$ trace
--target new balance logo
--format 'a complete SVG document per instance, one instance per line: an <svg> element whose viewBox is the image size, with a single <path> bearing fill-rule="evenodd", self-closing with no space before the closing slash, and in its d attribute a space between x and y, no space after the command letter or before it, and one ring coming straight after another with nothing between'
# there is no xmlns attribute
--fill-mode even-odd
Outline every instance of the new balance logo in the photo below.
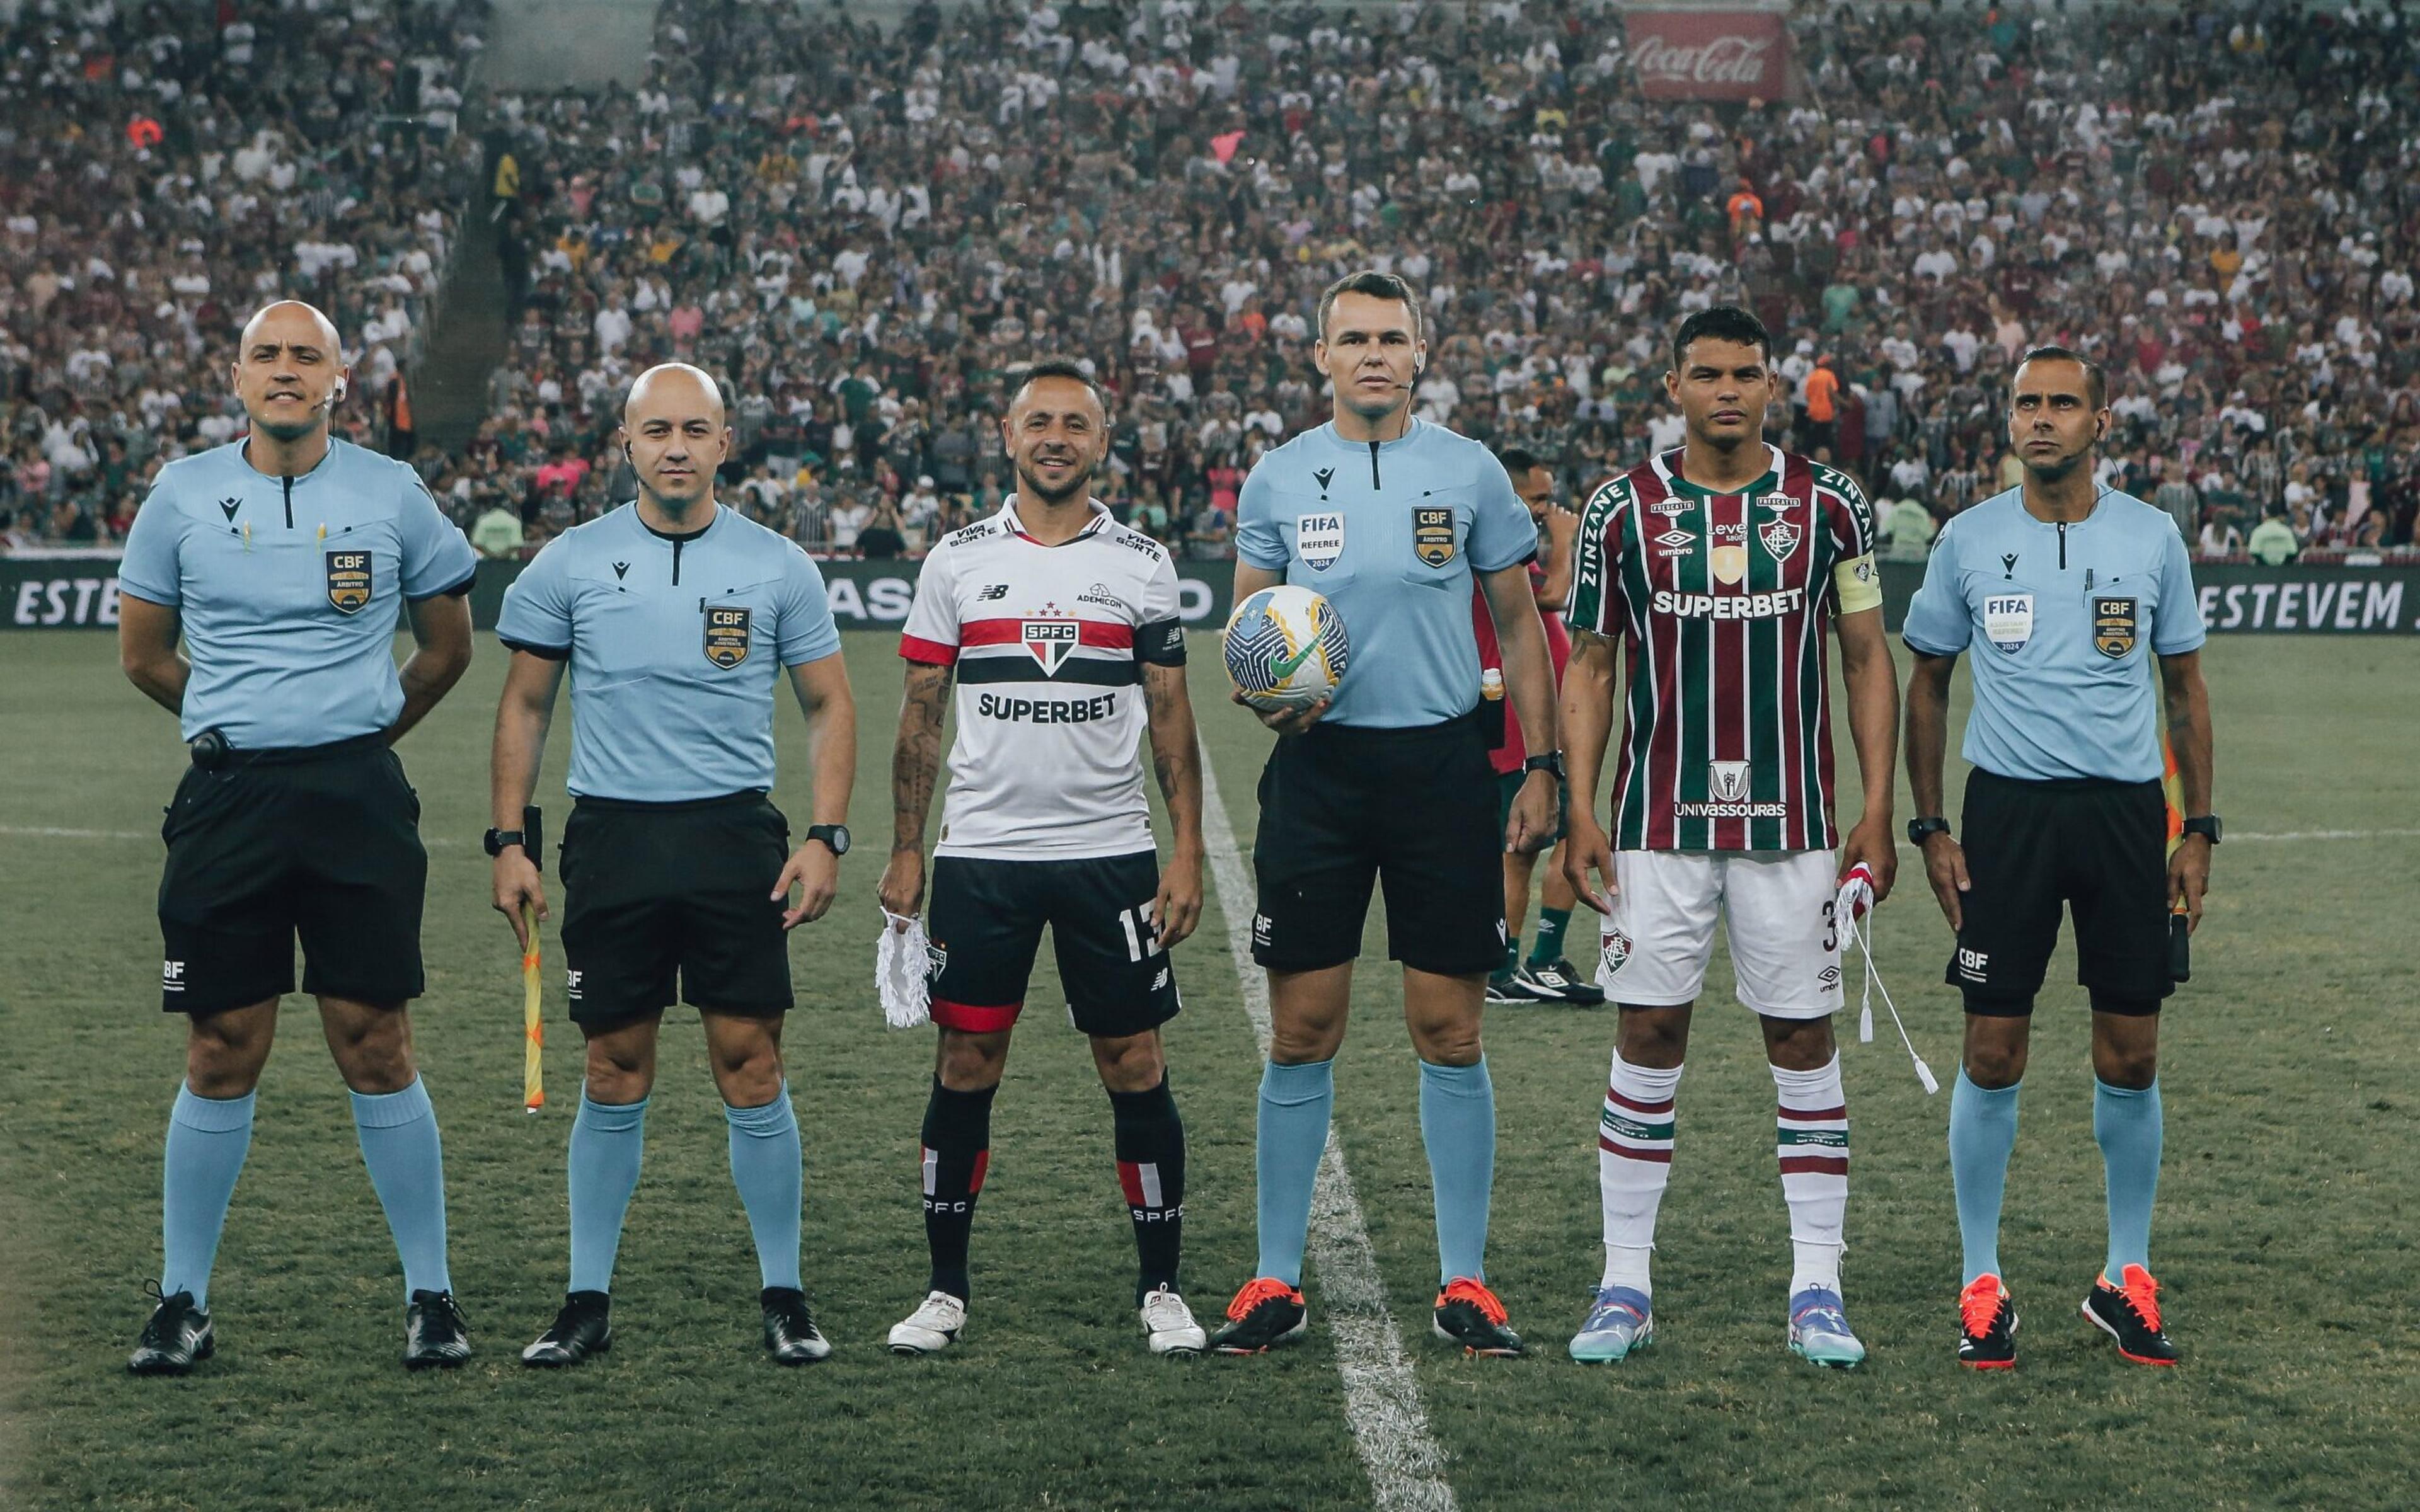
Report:
<svg viewBox="0 0 2420 1512"><path fill-rule="evenodd" d="M978 601L990 602L997 601L1004 598L1008 592L1008 585L1004 583L997 583L985 586L977 594Z"/></svg>
<svg viewBox="0 0 2420 1512"><path fill-rule="evenodd" d="M182 992L185 986L183 980L186 964L180 961L164 960L162 973L162 984L163 992Z"/></svg>
<svg viewBox="0 0 2420 1512"><path fill-rule="evenodd" d="M1323 493L1326 491L1335 471L1333 468L1323 468L1315 471L1313 475L1316 483Z"/></svg>
<svg viewBox="0 0 2420 1512"><path fill-rule="evenodd" d="M617 580L623 579L626 576L628 569L629 563L626 562L616 562L612 564L616 575Z"/></svg>
<svg viewBox="0 0 2420 1512"><path fill-rule="evenodd" d="M1152 983L1149 990L1155 993L1167 987L1171 979L1171 970L1164 966L1158 973Z"/></svg>

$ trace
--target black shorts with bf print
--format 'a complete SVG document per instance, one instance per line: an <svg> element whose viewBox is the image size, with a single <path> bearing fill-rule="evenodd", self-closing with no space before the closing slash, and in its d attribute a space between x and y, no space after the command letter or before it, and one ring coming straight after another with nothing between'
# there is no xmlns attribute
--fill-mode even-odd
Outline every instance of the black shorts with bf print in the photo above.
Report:
<svg viewBox="0 0 2420 1512"><path fill-rule="evenodd" d="M928 915L930 1014L944 1028L979 1033L1010 1029L1022 1011L1044 927L1048 926L1071 1020L1078 1029L1094 1037L1125 1038L1153 1029L1175 1016L1180 1005L1171 958L1155 938L1158 873L1156 853L1147 851L1116 856L1027 860L940 856L934 860Z"/></svg>
<svg viewBox="0 0 2420 1512"><path fill-rule="evenodd" d="M2155 1012L2175 988L2169 974L2164 799L2157 781L2011 779L1977 767L1966 784L1960 837L1972 887L1962 902L1962 925L1945 978L1962 990L1968 1012L2016 1017L2030 1012L2055 944L2062 903L2072 917L2079 977L2095 1011L2139 1015Z"/></svg>
<svg viewBox="0 0 2420 1512"><path fill-rule="evenodd" d="M298 934L304 957L302 991L383 1007L401 1005L425 990L420 937L427 860L417 829L419 800L381 733L314 748L234 752L215 770L189 767L166 811L162 832L168 853L157 901L163 947L162 1008L198 1016L274 998L295 989L294 954Z"/></svg>
<svg viewBox="0 0 2420 1512"><path fill-rule="evenodd" d="M571 1018L584 1026L605 1026L664 1010L679 999L716 1012L752 1016L783 1014L794 1005L782 901L771 896L788 856L786 819L763 793L743 793L690 802L648 803L582 797L566 825L559 855L565 908L562 930Z"/></svg>
<svg viewBox="0 0 2420 1512"><path fill-rule="evenodd" d="M1484 975L1501 964L1506 941L1497 788L1478 717L1469 716L1429 727L1386 728L1315 725L1303 735L1280 737L1262 776L1254 863L1259 892L1252 949L1259 964L1280 971L1317 970L1349 962L1358 954L1373 884L1384 889L1389 956L1409 967L1440 975Z"/></svg>

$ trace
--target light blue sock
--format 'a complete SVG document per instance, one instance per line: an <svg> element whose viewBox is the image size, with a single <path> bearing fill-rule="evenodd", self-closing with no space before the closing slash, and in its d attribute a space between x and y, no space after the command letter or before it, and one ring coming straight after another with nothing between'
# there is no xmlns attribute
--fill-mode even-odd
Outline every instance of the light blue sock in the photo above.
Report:
<svg viewBox="0 0 2420 1512"><path fill-rule="evenodd" d="M1962 1066L1953 1085L1948 1140L1956 1205L1963 1251L1963 1285L1984 1274L2001 1274L1997 1243L2007 1169L2017 1134L2020 1084L1990 1090L1972 1083Z"/></svg>
<svg viewBox="0 0 2420 1512"><path fill-rule="evenodd" d="M406 1291L450 1291L442 1156L439 1127L422 1079L416 1076L411 1085L393 1094L350 1094L361 1151L396 1244L403 1267Z"/></svg>
<svg viewBox="0 0 2420 1512"><path fill-rule="evenodd" d="M2131 1263L2148 1269L2149 1239L2164 1140L2163 1108L2157 1080L2149 1088L2136 1089L2113 1087L2095 1079L2094 1133L2104 1158L2109 1236L2105 1277L2114 1285L2121 1282L2123 1267Z"/></svg>
<svg viewBox="0 0 2420 1512"><path fill-rule="evenodd" d="M1471 1066L1458 1068L1421 1061L1419 1102L1420 1124L1433 1180L1435 1215L1440 1261L1440 1287L1460 1276L1484 1281L1483 1257L1488 1227L1496 1138L1496 1121L1492 1082L1483 1057Z"/></svg>
<svg viewBox="0 0 2420 1512"><path fill-rule="evenodd" d="M1278 1278L1298 1288L1316 1172L1326 1142L1334 1098L1333 1059L1295 1065L1266 1064L1260 1090L1257 1136L1257 1173L1259 1256L1257 1275Z"/></svg>
<svg viewBox="0 0 2420 1512"><path fill-rule="evenodd" d="M785 1080L772 1102L756 1107L725 1106L732 1173L749 1219L760 1264L762 1287L799 1288L803 1188L801 1144Z"/></svg>
<svg viewBox="0 0 2420 1512"><path fill-rule="evenodd" d="M570 1223L570 1290L609 1292L627 1211L641 1172L646 1098L630 1104L602 1104L588 1098L585 1088L570 1135L567 1161Z"/></svg>
<svg viewBox="0 0 2420 1512"><path fill-rule="evenodd" d="M232 1194L247 1155L255 1114L255 1094L225 1100L205 1099L181 1085L168 1129L163 1172L163 1259L161 1282L163 1295L190 1291L197 1306L206 1309L212 1266Z"/></svg>

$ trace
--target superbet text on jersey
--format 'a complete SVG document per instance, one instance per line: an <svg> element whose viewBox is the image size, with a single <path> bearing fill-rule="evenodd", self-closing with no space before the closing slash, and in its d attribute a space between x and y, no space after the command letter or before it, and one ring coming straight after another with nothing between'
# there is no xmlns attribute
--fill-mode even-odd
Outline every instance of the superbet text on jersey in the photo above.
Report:
<svg viewBox="0 0 2420 1512"><path fill-rule="evenodd" d="M1166 550L1148 537L1119 524L1097 504L1086 529L1062 545L1045 546L1025 532L1011 503L995 516L946 536L924 561L900 650L908 662L954 667L956 727L938 855L1025 861L1121 856L1153 849L1138 744L1147 720L1140 676L1142 664L1183 665L1185 647L1174 569Z"/></svg>
<svg viewBox="0 0 2420 1512"><path fill-rule="evenodd" d="M1835 845L1825 631L1836 601L1843 611L1880 602L1870 557L1875 528L1869 504L1847 474L1769 446L1771 471L1742 493L1714 495L1680 478L1681 451L1661 455L1600 486L1584 510L1567 620L1572 627L1626 640L1624 724L1610 829L1618 850L1795 851Z"/></svg>

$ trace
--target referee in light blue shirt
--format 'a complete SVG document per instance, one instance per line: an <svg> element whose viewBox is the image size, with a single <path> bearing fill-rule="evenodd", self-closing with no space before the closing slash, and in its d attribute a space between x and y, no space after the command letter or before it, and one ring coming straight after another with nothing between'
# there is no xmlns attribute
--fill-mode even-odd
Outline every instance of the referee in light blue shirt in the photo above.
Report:
<svg viewBox="0 0 2420 1512"><path fill-rule="evenodd" d="M2164 512L2118 491L2095 493L2094 451L2111 422L2100 367L2064 347L2030 350L2012 377L2009 438L2025 470L2022 485L1964 511L1939 533L1902 632L1915 659L1907 692L1907 762L1916 817L1908 828L1957 940L1947 979L1962 992L1967 1015L1963 1059L1951 1103L1950 1149L1964 1254L1960 1361L1981 1369L2012 1365L2015 1316L1996 1255L1999 1215L2033 1010L2065 903L2073 918L2081 983L2090 994L2096 1136L2105 1158L2109 1231L2106 1263L2083 1309L2133 1363L2174 1364L2149 1264L2149 1234L2163 1137L2157 1063L2158 1011L2174 987L2169 910L2196 925L2220 823L2211 812L2213 746L2208 699L2197 658L2205 635L2183 542ZM1960 831L1952 832L1942 801L1950 673L1959 655L1970 655L1975 697L1962 748L1972 765ZM2187 813L2181 841L2166 860L2158 703L2163 702Z"/></svg>
<svg viewBox="0 0 2420 1512"><path fill-rule="evenodd" d="M1416 293L1392 274L1358 272L1322 296L1315 359L1331 386L1334 420L1263 455L1245 483L1238 510L1236 600L1283 581L1325 594L1342 615L1354 655L1332 701L1298 714L1262 717L1280 735L1260 784L1254 955L1268 973L1275 1029L1259 1103L1259 1273L1233 1301L1213 1349L1249 1354L1299 1335L1307 1314L1299 1278L1313 1184L1333 1105L1332 1062L1344 1035L1352 971L1373 884L1384 887L1390 955L1404 965L1404 1016L1421 1063L1419 1109L1434 1180L1440 1262L1436 1329L1472 1351L1508 1355L1523 1349L1482 1273L1495 1134L1493 1093L1479 1038L1485 980L1505 953L1501 854L1552 843L1559 773L1552 667L1528 574L1538 531L1503 468L1482 445L1411 415L1411 397L1427 348ZM1494 610L1510 695L1532 749L1528 779L1501 829L1488 749L1502 733L1482 731L1481 670L1471 612L1474 577Z"/></svg>
<svg viewBox="0 0 2420 1512"><path fill-rule="evenodd" d="M401 1255L407 1296L406 1365L457 1365L471 1352L449 1280L439 1128L414 1065L406 1004L425 987L419 939L427 866L417 829L418 802L391 747L453 687L470 662L473 551L409 466L331 438L328 415L344 395L348 375L334 327L311 305L283 301L255 314L241 335L232 382L250 420L246 438L165 466L131 530L119 578L121 664L137 688L178 715L193 758L162 826L168 853L160 890L163 1008L189 1016L186 1079L173 1112L164 1158L162 1295L129 1365L138 1374L181 1374L214 1350L208 1291L218 1239L251 1138L255 1087L271 1048L279 997L293 989L296 936L306 959L301 990L317 997L328 1041L351 1095L362 1151ZM397 673L393 647L399 617L408 621L418 648Z"/></svg>
<svg viewBox="0 0 2420 1512"><path fill-rule="evenodd" d="M700 369L674 363L643 373L625 402L623 440L639 483L638 499L549 543L507 591L498 633L514 653L497 717L492 761L494 899L526 946L523 906L547 914L537 863L520 828L564 671L572 678L571 810L560 854L566 909L562 930L571 1013L587 1041L584 1088L569 1144L570 1285L557 1319L521 1356L532 1366L569 1366L609 1345L610 1286L625 1213L636 1182L660 1017L678 996L699 1009L729 1131L730 1164L759 1252L763 1343L779 1364L799 1365L829 1353L800 1285L801 1148L780 1055L783 1016L792 1005L785 931L823 916L834 893L855 760L854 705L823 580L799 547L716 502L711 485L733 440L718 384ZM793 852L786 820L767 796L775 780L774 699L783 671L807 717L814 748L814 824Z"/></svg>

